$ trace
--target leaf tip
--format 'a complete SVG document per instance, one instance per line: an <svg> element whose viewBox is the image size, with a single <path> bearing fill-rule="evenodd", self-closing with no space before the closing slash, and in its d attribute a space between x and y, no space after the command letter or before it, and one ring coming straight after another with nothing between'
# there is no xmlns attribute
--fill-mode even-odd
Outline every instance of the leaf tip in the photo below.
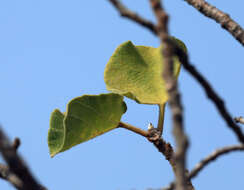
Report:
<svg viewBox="0 0 244 190"><path fill-rule="evenodd" d="M58 153L50 153L50 157L52 158Z"/></svg>
<svg viewBox="0 0 244 190"><path fill-rule="evenodd" d="M64 133L63 135L63 123L64 115L60 110L56 109L51 113L50 122L50 126L48 132L48 137L47 137L49 152L50 156L53 157L58 153L62 145Z"/></svg>

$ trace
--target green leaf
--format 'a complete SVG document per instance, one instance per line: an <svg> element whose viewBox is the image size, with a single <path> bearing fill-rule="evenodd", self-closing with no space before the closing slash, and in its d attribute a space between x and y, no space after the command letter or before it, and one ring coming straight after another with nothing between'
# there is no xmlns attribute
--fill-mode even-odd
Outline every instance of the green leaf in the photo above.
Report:
<svg viewBox="0 0 244 190"><path fill-rule="evenodd" d="M161 55L161 47L157 48L142 46L134 46L131 41L127 41L119 46L114 52L106 66L105 71L104 77L107 89L112 92L127 96L127 97L137 101L138 103L149 104L164 104L168 100L168 96L165 88L165 84L162 75L163 59ZM179 74L180 68L180 64L177 58L174 56L174 74L176 78ZM177 43L181 47L185 49L184 44L180 41L173 38Z"/></svg>
<svg viewBox="0 0 244 190"><path fill-rule="evenodd" d="M85 95L74 99L70 101L67 107L67 112L63 115L59 110L55 110L51 115L50 123L50 127L48 135L48 143L50 154L52 157L58 153L62 152L76 145L89 140L95 137L111 130L117 127L122 115L126 112L126 105L123 100L122 96L118 94L110 93L111 94L91 95Z"/></svg>

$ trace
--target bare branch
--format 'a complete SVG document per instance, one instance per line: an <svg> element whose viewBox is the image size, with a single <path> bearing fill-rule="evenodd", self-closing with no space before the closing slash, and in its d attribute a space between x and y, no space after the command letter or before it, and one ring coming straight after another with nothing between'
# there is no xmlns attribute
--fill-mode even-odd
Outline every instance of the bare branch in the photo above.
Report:
<svg viewBox="0 0 244 190"><path fill-rule="evenodd" d="M142 136L147 138L151 143L153 143L160 153L162 153L166 160L168 160L174 172L176 171L175 164L175 160L173 159L174 151L170 143L166 143L161 137L161 131L155 128L154 127L151 123L149 124L148 131L145 131L141 129L131 125L123 122L119 122L118 128L123 128L138 134Z"/></svg>
<svg viewBox="0 0 244 190"><path fill-rule="evenodd" d="M140 25L141 25L146 28L150 30L152 32L156 34L157 32L157 30L154 24L151 22L143 18L137 14L133 12L128 9L118 0L109 0L111 3L118 11L122 17L125 17L134 21Z"/></svg>
<svg viewBox="0 0 244 190"><path fill-rule="evenodd" d="M232 145L234 146L229 146L221 148L216 150L211 154L199 162L191 172L189 173L188 178L190 180L195 177L198 176L196 175L209 164L214 161L221 156L235 151L244 151L244 145ZM173 182L167 187L162 189L165 190L171 190L175 189L175 183Z"/></svg>
<svg viewBox="0 0 244 190"><path fill-rule="evenodd" d="M129 124L122 122L120 122L118 126L118 127L126 129L138 134L142 136L147 138L151 143L153 143L160 153L162 153L166 160L168 160L174 172L176 172L175 164L175 160L173 159L174 151L170 143L166 143L161 137L161 133L158 129L154 128L152 124L150 122L148 129L148 131L145 131L139 128L133 126Z"/></svg>
<svg viewBox="0 0 244 190"><path fill-rule="evenodd" d="M238 41L244 46L244 31L242 27L229 16L229 15L225 13L203 0L183 0L185 1L189 4L195 8L204 15L214 20L218 23L226 30Z"/></svg>
<svg viewBox="0 0 244 190"><path fill-rule="evenodd" d="M177 171L177 167L176 164L177 164L174 158L174 152L173 148L170 143L165 142L161 137L161 131L153 127L148 130L149 134L148 140L154 144L154 145L158 150L160 152L164 155L165 159L168 160L176 176ZM194 190L194 188L192 184L190 179L187 179L186 183L187 185L187 189L190 190ZM188 175L188 171L185 171L185 174Z"/></svg>
<svg viewBox="0 0 244 190"><path fill-rule="evenodd" d="M240 142L244 143L244 136L241 129L232 119L232 117L225 106L224 102L217 93L212 87L209 82L205 79L201 73L197 71L197 70L194 66L189 63L188 59L188 55L179 47L175 43L175 47L174 49L175 53L179 58L180 61L185 69L199 82L204 89L207 96L214 104L222 117L226 123L229 128L233 131L239 140Z"/></svg>
<svg viewBox="0 0 244 190"><path fill-rule="evenodd" d="M173 158L174 152L173 148L170 143L166 143L161 137L161 132L157 129L152 126L151 127L148 131L149 133L148 139L151 143L155 144L154 145L158 150L160 152L164 155L165 159L168 160L174 172L176 172L176 167L175 160Z"/></svg>
<svg viewBox="0 0 244 190"><path fill-rule="evenodd" d="M2 164L0 164L0 178L1 178L7 181L12 184L15 188L20 190L24 190L24 187L22 182L15 174L10 171L9 167Z"/></svg>
<svg viewBox="0 0 244 190"><path fill-rule="evenodd" d="M19 189L22 190L44 190L45 188L40 185L34 177L29 170L27 166L19 155L17 154L16 149L12 144L4 133L2 129L0 129L0 151L10 170L13 173L20 179L23 185L23 189Z"/></svg>
<svg viewBox="0 0 244 190"><path fill-rule="evenodd" d="M154 144L154 145L158 150L164 156L166 160L168 160L172 168L174 173L176 173L177 170L175 161L174 156L174 152L173 148L170 143L165 142L161 137L161 131L153 127L153 126L150 122L149 126L148 131L145 131L139 128L133 126L129 124L122 122L120 122L118 126L118 128L123 128L138 134L142 136L147 138L150 142ZM188 189L189 189L193 190L194 188L190 180L187 181Z"/></svg>
<svg viewBox="0 0 244 190"><path fill-rule="evenodd" d="M191 179L194 177L204 168L210 163L214 161L221 156L234 151L244 151L244 145L232 145L234 146L230 146L215 150L214 152L199 162L195 167L190 173L188 177Z"/></svg>
<svg viewBox="0 0 244 190"><path fill-rule="evenodd" d="M173 131L177 145L177 149L174 155L176 170L175 174L176 180L176 190L187 190L186 166L185 159L186 161L186 153L188 145L188 141L187 137L184 132L183 121L183 108L181 104L180 94L178 90L177 83L173 75L173 59L172 61L173 53L173 46L171 42L170 37L168 34L168 15L164 10L159 0L150 0L151 6L154 12L158 22L158 35L161 41L164 45L162 49L162 54L164 58L164 64L163 78L166 84L166 88L169 95L169 103L171 110L172 114L173 126Z"/></svg>
<svg viewBox="0 0 244 190"><path fill-rule="evenodd" d="M237 124L238 123L244 124L244 118L240 116L241 117L235 117L234 120Z"/></svg>
<svg viewBox="0 0 244 190"><path fill-rule="evenodd" d="M138 134L142 136L147 138L150 142L154 144L154 145L158 150L160 152L164 155L165 159L168 160L172 167L174 172L176 171L175 164L175 160L173 159L174 151L170 143L166 143L161 137L161 131L153 127L153 126L150 122L148 129L148 131L145 131L139 128L133 126L129 124L123 122L119 122L118 128L123 128Z"/></svg>

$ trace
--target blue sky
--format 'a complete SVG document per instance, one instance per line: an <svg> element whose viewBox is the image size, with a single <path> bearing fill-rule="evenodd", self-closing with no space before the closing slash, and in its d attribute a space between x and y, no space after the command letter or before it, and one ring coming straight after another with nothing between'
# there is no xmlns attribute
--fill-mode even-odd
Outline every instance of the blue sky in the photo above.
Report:
<svg viewBox="0 0 244 190"><path fill-rule="evenodd" d="M87 189L126 190L164 187L174 178L170 166L161 154L144 138L123 129L117 129L73 148L52 158L49 157L47 141L50 114L56 107L64 111L68 101L77 96L84 94L98 94L107 92L103 79L103 71L108 60L117 46L125 41L130 40L137 45L159 46L159 40L148 31L126 19L121 18L107 0L91 1L72 0L68 1L60 0L14 0L10 1L0 1L0 86L1 90L0 101L0 122L10 137L20 137L22 141L19 151L29 164L33 172L43 184L51 190L80 189ZM243 88L244 55L242 46L228 33L213 21L204 17L182 0L165 1L165 6L170 15L170 31L172 35L184 41L189 51L191 62L207 77L219 94L223 97L230 112L235 116L244 115ZM185 125L191 144L188 154L188 168L191 169L197 162L215 149L223 146L237 143L236 138L221 119L215 108L205 95L201 87L183 69L179 78L179 83L185 110ZM233 153L220 159L205 169L193 182L197 190L212 189L239 189L244 186L243 175L244 166L243 161L243 153ZM145 129L150 121L156 126L157 120L157 106L140 105L130 100L126 99L128 110L121 120ZM208 1L231 15L240 25L244 26L243 8L244 2L239 0L234 3L230 1L212 0ZM127 6L149 19L155 21L147 0L123 0ZM169 111L167 108L166 113L164 138L174 144L171 134L171 124ZM10 190L15 189L7 183L1 180L0 189Z"/></svg>

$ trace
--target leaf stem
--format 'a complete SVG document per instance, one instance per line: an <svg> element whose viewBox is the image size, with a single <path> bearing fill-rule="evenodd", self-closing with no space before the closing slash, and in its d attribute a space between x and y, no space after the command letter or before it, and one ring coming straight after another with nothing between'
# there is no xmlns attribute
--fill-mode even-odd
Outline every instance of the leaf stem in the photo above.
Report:
<svg viewBox="0 0 244 190"><path fill-rule="evenodd" d="M162 136L163 132L164 119L165 107L166 103L162 104L157 105L159 106L159 112L158 123L157 128L159 132L160 130L160 138Z"/></svg>
<svg viewBox="0 0 244 190"><path fill-rule="evenodd" d="M146 131L131 125L123 122L119 122L118 128L121 127L119 128L123 128L131 131L145 137L148 137L149 135L148 131Z"/></svg>

